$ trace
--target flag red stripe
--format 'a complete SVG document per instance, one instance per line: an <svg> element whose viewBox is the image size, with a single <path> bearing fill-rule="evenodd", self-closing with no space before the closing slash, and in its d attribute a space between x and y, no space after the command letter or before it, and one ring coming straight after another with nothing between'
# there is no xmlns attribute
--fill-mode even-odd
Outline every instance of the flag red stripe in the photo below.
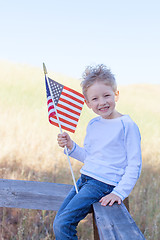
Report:
<svg viewBox="0 0 160 240"><path fill-rule="evenodd" d="M52 98L51 100L50 98L47 102L47 104L52 103L53 104Z"/></svg>
<svg viewBox="0 0 160 240"><path fill-rule="evenodd" d="M61 124L65 123L71 126L76 127L78 125L76 124L75 124L64 119L60 117L59 118L59 119L61 123ZM55 116L54 114L53 118L57 120L56 114Z"/></svg>
<svg viewBox="0 0 160 240"><path fill-rule="evenodd" d="M75 130L68 128L62 125L62 129L69 131L73 133L75 132Z"/></svg>
<svg viewBox="0 0 160 240"><path fill-rule="evenodd" d="M69 101L62 98L59 99L59 100L68 104L80 110L82 110L82 107L76 105Z"/></svg>
<svg viewBox="0 0 160 240"><path fill-rule="evenodd" d="M61 124L61 128L65 130L69 131L73 133L76 131L74 130L69 128L62 125ZM59 127L59 124L54 122L50 120L49 121L51 124L56 126Z"/></svg>
<svg viewBox="0 0 160 240"><path fill-rule="evenodd" d="M67 89L66 90L71 92L83 98L85 97L80 93L76 91L65 86L64 87L63 89Z"/></svg>
<svg viewBox="0 0 160 240"><path fill-rule="evenodd" d="M49 112L51 110L54 109L54 106L49 106L48 109Z"/></svg>
<svg viewBox="0 0 160 240"><path fill-rule="evenodd" d="M75 101L81 104L83 104L83 101L80 100L75 97L64 92L63 92L60 94L70 98Z"/></svg>
<svg viewBox="0 0 160 240"><path fill-rule="evenodd" d="M76 128L77 124L75 124L66 120L62 118L59 118L59 120L60 120L62 125L64 125L62 123L65 123Z"/></svg>
<svg viewBox="0 0 160 240"><path fill-rule="evenodd" d="M73 120L78 122L79 118L76 118L63 112L59 110L57 110L58 114L64 115L64 116L69 118Z"/></svg>
<svg viewBox="0 0 160 240"><path fill-rule="evenodd" d="M64 109L77 115L80 116L80 113L75 111L76 110L73 110L63 105L58 103L58 105L57 106Z"/></svg>

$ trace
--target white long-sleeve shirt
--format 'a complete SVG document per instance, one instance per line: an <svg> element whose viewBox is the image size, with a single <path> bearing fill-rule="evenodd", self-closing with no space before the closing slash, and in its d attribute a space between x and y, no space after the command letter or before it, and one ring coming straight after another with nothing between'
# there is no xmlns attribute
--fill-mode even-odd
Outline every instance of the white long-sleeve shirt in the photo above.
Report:
<svg viewBox="0 0 160 240"><path fill-rule="evenodd" d="M137 126L133 121L128 115L124 115L118 118L112 119L104 119L101 117L97 117L91 120L88 125L85 139L83 148L79 146L74 142L72 150L68 152L70 156L84 163L83 168L79 171L83 174L87 175L105 183L116 186L112 192L117 195L123 200L128 196L136 183L137 180L140 175L142 162L141 153L141 138L139 130Z"/></svg>

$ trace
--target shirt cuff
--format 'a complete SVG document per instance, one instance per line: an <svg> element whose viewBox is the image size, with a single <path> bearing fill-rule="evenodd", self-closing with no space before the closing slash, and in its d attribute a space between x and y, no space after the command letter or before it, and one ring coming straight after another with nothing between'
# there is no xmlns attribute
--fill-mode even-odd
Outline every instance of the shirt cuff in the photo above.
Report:
<svg viewBox="0 0 160 240"><path fill-rule="evenodd" d="M119 193L113 189L112 193L116 195L121 198L122 201L126 198Z"/></svg>
<svg viewBox="0 0 160 240"><path fill-rule="evenodd" d="M72 151L73 153L76 147L76 144L73 140L73 146L71 150L67 148L68 154L69 155L73 154L72 153ZM64 153L67 154L65 149L64 148Z"/></svg>

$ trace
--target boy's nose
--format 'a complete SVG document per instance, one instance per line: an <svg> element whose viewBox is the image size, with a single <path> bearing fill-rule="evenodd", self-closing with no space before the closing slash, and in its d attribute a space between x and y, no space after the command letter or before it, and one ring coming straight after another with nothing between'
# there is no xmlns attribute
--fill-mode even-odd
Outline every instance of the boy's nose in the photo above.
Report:
<svg viewBox="0 0 160 240"><path fill-rule="evenodd" d="M99 100L99 105L104 105L106 102L107 101L103 98L102 98L100 99Z"/></svg>

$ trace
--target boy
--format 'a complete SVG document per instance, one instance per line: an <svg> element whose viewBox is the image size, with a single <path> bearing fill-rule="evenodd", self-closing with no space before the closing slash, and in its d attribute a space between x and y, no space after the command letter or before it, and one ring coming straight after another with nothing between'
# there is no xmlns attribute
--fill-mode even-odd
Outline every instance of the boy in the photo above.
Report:
<svg viewBox="0 0 160 240"><path fill-rule="evenodd" d="M83 75L82 88L87 106L93 110L98 116L91 120L88 125L84 142L84 147L79 147L76 143L72 141L70 137L67 133L59 134L57 139L60 147L67 147L70 156L84 163L82 169L80 170L81 176L77 182L78 194L76 194L75 188L72 189L64 201L56 216L54 223L54 231L56 240L65 240L69 239L76 240L76 228L80 220L82 220L88 213L92 204L99 201L103 207L109 204L111 207L116 201L119 204L129 195L135 184L140 174L141 168L141 139L138 127L131 119L128 115L123 115L115 109L116 102L118 101L119 94L114 76L106 66L102 65L99 65L95 67L87 67Z"/></svg>

